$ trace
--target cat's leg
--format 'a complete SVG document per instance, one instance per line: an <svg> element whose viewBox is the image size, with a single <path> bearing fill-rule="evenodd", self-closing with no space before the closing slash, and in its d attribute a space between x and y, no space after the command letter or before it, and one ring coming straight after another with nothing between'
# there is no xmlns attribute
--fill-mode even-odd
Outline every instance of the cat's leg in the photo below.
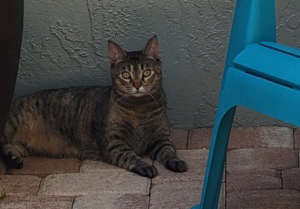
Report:
<svg viewBox="0 0 300 209"><path fill-rule="evenodd" d="M151 178L155 177L158 173L156 168L152 165L149 164L142 159L128 146L124 143L125 142L120 141L118 142L112 143L111 142L109 146L107 146L106 153L106 160L110 163L119 167L124 168L135 173L139 174L139 175Z"/></svg>
<svg viewBox="0 0 300 209"><path fill-rule="evenodd" d="M4 159L9 167L17 168L21 168L23 167L23 163L22 156L28 156L29 154L27 150L24 146L19 143L12 143L8 144L5 144L2 149L2 154Z"/></svg>
<svg viewBox="0 0 300 209"><path fill-rule="evenodd" d="M161 141L157 141L150 153L150 157L155 160L157 160L162 163L163 163L165 167L172 171L177 172L184 172L187 170L187 166L186 162L181 160L176 157L176 152L174 147L171 141L167 140L159 140Z"/></svg>

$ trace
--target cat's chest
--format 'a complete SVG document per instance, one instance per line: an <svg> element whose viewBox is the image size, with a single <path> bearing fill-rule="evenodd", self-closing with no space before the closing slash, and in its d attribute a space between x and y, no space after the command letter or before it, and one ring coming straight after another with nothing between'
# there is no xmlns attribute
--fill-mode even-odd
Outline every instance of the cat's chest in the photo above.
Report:
<svg viewBox="0 0 300 209"><path fill-rule="evenodd" d="M151 129L155 129L155 126L159 125L161 122L163 114L163 110L155 109L142 108L138 109L123 109L117 108L119 109L112 109L111 115L110 122L117 125L124 130L126 129L129 132L133 133L138 136L141 137L145 136Z"/></svg>
<svg viewBox="0 0 300 209"><path fill-rule="evenodd" d="M146 113L140 113L142 114L137 114L133 116L129 117L126 117L126 123L128 128L131 129L132 133L134 133L134 135L140 138L144 138L148 135L149 135L150 130L154 128L159 122L159 121L153 119L150 114Z"/></svg>
<svg viewBox="0 0 300 209"><path fill-rule="evenodd" d="M131 119L129 120L133 128L139 128L147 126L151 121L151 115L147 114L149 113L145 113L141 112L143 113L138 113L134 115L131 116L133 117L127 117Z"/></svg>

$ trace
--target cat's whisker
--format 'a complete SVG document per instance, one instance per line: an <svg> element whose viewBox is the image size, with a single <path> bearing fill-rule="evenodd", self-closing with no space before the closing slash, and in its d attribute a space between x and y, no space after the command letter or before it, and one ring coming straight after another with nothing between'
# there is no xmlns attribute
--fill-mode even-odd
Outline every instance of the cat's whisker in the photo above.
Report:
<svg viewBox="0 0 300 209"><path fill-rule="evenodd" d="M118 104L123 105L125 100L126 100L126 98L130 97L127 95L122 95L117 101Z"/></svg>
<svg viewBox="0 0 300 209"><path fill-rule="evenodd" d="M119 97L121 98L117 98L119 99L115 102L119 104L122 100L124 97L124 96Z"/></svg>
<svg viewBox="0 0 300 209"><path fill-rule="evenodd" d="M158 102L152 94L148 92L145 92L150 96L151 96L156 103L158 107L159 103Z"/></svg>

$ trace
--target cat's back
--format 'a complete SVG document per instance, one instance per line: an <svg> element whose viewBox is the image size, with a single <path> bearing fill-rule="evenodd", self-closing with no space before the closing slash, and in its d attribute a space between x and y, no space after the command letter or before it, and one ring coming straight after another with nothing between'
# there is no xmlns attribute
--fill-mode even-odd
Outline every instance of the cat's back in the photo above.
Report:
<svg viewBox="0 0 300 209"><path fill-rule="evenodd" d="M18 114L24 115L30 113L32 117L40 115L44 117L44 119L48 119L60 117L66 117L74 118L85 112L83 111L95 111L97 107L101 106L101 108L107 108L110 95L111 87L109 86L98 86L96 87L74 87L58 89L44 90L31 94L23 96L14 100L11 106L10 112L10 116Z"/></svg>
<svg viewBox="0 0 300 209"><path fill-rule="evenodd" d="M111 86L96 86L94 87L75 87L56 89L44 90L40 91L30 94L22 96L14 100L12 106L20 105L22 106L28 103L35 106L39 106L48 103L53 103L53 104L57 102L65 105L74 104L74 102L79 102L84 100L87 102L106 100L110 96Z"/></svg>

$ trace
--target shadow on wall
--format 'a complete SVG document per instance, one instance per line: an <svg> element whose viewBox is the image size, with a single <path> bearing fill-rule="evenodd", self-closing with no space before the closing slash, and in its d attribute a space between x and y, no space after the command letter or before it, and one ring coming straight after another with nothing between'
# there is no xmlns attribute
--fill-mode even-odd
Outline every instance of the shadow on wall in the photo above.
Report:
<svg viewBox="0 0 300 209"><path fill-rule="evenodd" d="M23 30L24 1L25 0L1 0L0 3L0 137L4 127L8 112L13 96L15 85L19 64L21 46Z"/></svg>

